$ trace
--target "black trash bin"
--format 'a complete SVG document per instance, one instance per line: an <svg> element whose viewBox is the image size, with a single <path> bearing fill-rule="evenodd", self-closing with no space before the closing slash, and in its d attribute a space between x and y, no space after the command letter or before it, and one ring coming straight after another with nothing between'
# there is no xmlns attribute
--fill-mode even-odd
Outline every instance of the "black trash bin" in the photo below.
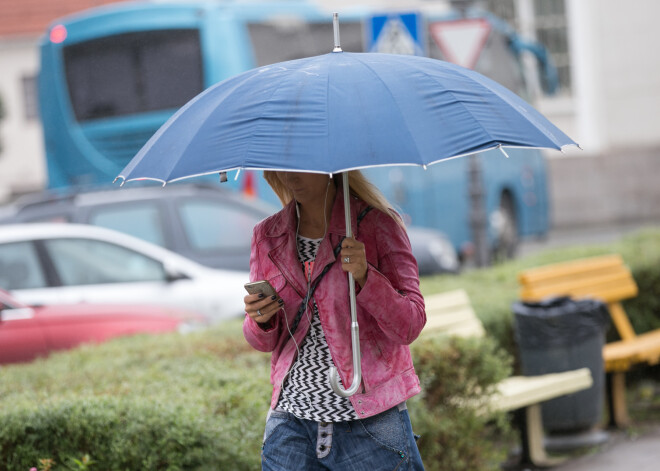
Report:
<svg viewBox="0 0 660 471"><path fill-rule="evenodd" d="M606 305L599 301L588 299L576 300L569 297L554 297L535 303L515 302L512 307L514 315L514 331L520 354L522 372L526 375L537 375L560 372L585 367L590 369L594 384L588 389L542 403L542 414L544 427L548 432L569 433L590 429L601 422L603 409L605 376L602 351L610 318Z"/></svg>

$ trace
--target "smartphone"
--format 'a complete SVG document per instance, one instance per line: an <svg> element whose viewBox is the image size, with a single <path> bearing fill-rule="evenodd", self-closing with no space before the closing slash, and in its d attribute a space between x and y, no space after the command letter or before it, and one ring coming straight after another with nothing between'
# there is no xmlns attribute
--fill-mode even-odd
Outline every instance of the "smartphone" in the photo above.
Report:
<svg viewBox="0 0 660 471"><path fill-rule="evenodd" d="M246 283L244 286L246 290L250 294L257 294L261 293L266 297L275 295L277 294L275 290L268 281L264 280L259 281Z"/></svg>

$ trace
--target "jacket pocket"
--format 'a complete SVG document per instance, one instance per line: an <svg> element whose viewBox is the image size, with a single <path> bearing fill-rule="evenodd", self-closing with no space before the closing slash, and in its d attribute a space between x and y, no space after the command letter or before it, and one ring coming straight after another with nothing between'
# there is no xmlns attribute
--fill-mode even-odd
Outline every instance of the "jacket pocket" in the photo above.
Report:
<svg viewBox="0 0 660 471"><path fill-rule="evenodd" d="M276 272L269 276L266 276L266 280L268 281L278 294L281 298L283 296L283 292L287 285L286 279L284 277L280 272Z"/></svg>
<svg viewBox="0 0 660 471"><path fill-rule="evenodd" d="M363 381L365 392L367 392L378 386L391 371L393 367L393 358L391 353L386 345L379 341L377 333L368 330L360 340L363 353L363 357L367 356L365 349L368 349L369 360L375 363L369 372L363 372Z"/></svg>

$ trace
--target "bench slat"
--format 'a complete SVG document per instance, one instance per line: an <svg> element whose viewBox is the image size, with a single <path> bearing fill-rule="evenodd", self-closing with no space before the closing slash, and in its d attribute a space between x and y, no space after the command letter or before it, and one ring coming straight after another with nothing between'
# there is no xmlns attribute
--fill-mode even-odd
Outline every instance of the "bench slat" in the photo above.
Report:
<svg viewBox="0 0 660 471"><path fill-rule="evenodd" d="M486 334L481 322L474 313L471 307L459 306L456 310L446 309L442 309L430 310L427 305L427 322L423 331L424 334L435 333L441 333L446 335L473 336L482 337ZM433 315L428 315L429 311Z"/></svg>
<svg viewBox="0 0 660 471"><path fill-rule="evenodd" d="M606 302L618 301L634 297L638 294L637 286L628 270L619 270L615 273L609 273L586 277L582 276L575 279L562 279L552 283L534 284L523 284L520 294L522 300L540 300L549 296L568 295L575 297L590 297L602 300Z"/></svg>
<svg viewBox="0 0 660 471"><path fill-rule="evenodd" d="M498 392L491 397L489 404L494 410L510 411L586 389L592 386L593 380L589 368L579 368L581 369L535 376L512 376L499 383Z"/></svg>
<svg viewBox="0 0 660 471"><path fill-rule="evenodd" d="M645 362L651 364L657 364L660 360L660 330L656 330L637 335L633 340L623 340L609 343L604 346L603 351L605 366L607 371L624 371L630 368L633 364Z"/></svg>
<svg viewBox="0 0 660 471"><path fill-rule="evenodd" d="M622 257L617 254L586 258L542 266L522 271L518 276L520 284L530 284L543 282L553 278L565 276L571 276L578 273L591 272L598 272L612 267L623 266L624 264Z"/></svg>
<svg viewBox="0 0 660 471"><path fill-rule="evenodd" d="M425 297L425 303L427 310L437 311L438 310L451 309L461 306L472 307L467 293L463 290L459 289L457 290L435 294Z"/></svg>

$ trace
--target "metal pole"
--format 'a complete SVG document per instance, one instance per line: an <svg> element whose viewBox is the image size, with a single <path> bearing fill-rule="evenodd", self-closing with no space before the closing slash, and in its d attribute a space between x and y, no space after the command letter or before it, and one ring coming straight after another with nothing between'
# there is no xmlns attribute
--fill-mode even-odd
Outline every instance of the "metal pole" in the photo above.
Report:
<svg viewBox="0 0 660 471"><path fill-rule="evenodd" d="M352 346L353 368L353 381L350 387L345 390L339 385L339 376L336 367L331 367L328 375L331 388L337 394L343 397L347 397L351 396L357 392L361 383L361 357L359 337L359 326L357 321L355 283L352 273L348 272L349 292L349 296L351 315L351 334ZM352 233L350 207L350 197L348 177L348 172L343 172L343 179L344 205L345 213L346 237L352 237Z"/></svg>
<svg viewBox="0 0 660 471"><path fill-rule="evenodd" d="M470 217L473 241L475 248L475 262L477 267L483 267L489 265L489 259L487 233L487 214L484 205L485 192L484 190L481 163L477 154L468 157L470 162L468 168L469 176Z"/></svg>

